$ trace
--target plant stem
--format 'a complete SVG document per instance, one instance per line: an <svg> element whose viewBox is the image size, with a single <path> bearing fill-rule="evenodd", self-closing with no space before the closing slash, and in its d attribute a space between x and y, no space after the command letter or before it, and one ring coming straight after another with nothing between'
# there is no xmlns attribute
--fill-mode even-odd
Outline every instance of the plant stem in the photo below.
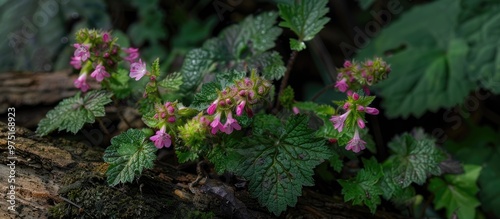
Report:
<svg viewBox="0 0 500 219"><path fill-rule="evenodd" d="M295 60L298 53L298 52L294 50L293 52L292 52L287 64L286 71L281 83L279 93L276 102L275 109L278 109L280 105L279 100L279 98L282 94L285 88L288 84L288 81L290 76L291 70Z"/></svg>
<svg viewBox="0 0 500 219"><path fill-rule="evenodd" d="M312 102L313 100L313 102L328 90L335 87L335 84L329 84L331 85L327 85L324 87L314 95L311 99Z"/></svg>

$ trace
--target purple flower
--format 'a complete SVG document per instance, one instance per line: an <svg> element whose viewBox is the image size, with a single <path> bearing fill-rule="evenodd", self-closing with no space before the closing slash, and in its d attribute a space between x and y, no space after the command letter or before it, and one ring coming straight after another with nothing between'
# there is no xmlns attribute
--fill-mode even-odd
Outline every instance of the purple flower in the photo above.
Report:
<svg viewBox="0 0 500 219"><path fill-rule="evenodd" d="M366 142L362 140L359 136L359 133L357 129L356 130L354 136L348 143L345 148L347 150L351 150L356 153L360 152L360 151L365 149Z"/></svg>
<svg viewBox="0 0 500 219"><path fill-rule="evenodd" d="M341 80L336 82L335 89L336 87L339 91L343 92L347 91L348 87L347 82L346 84L346 80L345 78Z"/></svg>
<svg viewBox="0 0 500 219"><path fill-rule="evenodd" d="M105 67L101 64L99 64L91 74L91 77L95 78L98 82L100 82L105 78L111 77L110 76L110 75L107 71L106 73Z"/></svg>
<svg viewBox="0 0 500 219"><path fill-rule="evenodd" d="M139 59L139 62L132 63L131 66L130 72L129 76L132 78L135 78L136 81L140 80L146 73L147 72L146 68L146 64L141 61L143 60Z"/></svg>
<svg viewBox="0 0 500 219"><path fill-rule="evenodd" d="M244 100L242 101L241 101L238 105L236 109L236 114L237 116L241 116L245 107L246 101Z"/></svg>
<svg viewBox="0 0 500 219"><path fill-rule="evenodd" d="M368 87L366 85L365 87L364 85L363 90L365 94L366 95L370 95L370 91Z"/></svg>
<svg viewBox="0 0 500 219"><path fill-rule="evenodd" d="M222 131L226 133L226 134L230 134L232 133L234 129L237 130L241 130L241 126L239 125L237 120L236 120L232 117L232 113L230 111L227 116L226 123L225 123Z"/></svg>
<svg viewBox="0 0 500 219"><path fill-rule="evenodd" d="M359 94L355 93L354 94L353 92L352 97L355 101L358 100L359 100Z"/></svg>
<svg viewBox="0 0 500 219"><path fill-rule="evenodd" d="M343 68L348 68L352 66L352 63L348 60L346 60L343 65L345 67Z"/></svg>
<svg viewBox="0 0 500 219"><path fill-rule="evenodd" d="M375 108L369 107L365 107L365 112L372 115L377 115L379 114L379 110Z"/></svg>
<svg viewBox="0 0 500 219"><path fill-rule="evenodd" d="M124 58L126 60L130 62L131 63L135 62L136 59L139 58L138 48L134 48L130 47L131 48L124 49L124 52L128 54L128 56Z"/></svg>
<svg viewBox="0 0 500 219"><path fill-rule="evenodd" d="M294 106L293 108L292 106L292 110L294 114L299 114L300 112L299 108L298 108Z"/></svg>
<svg viewBox="0 0 500 219"><path fill-rule="evenodd" d="M71 59L70 64L76 69L81 69L82 66L82 62L80 57L76 57L75 56L71 57Z"/></svg>
<svg viewBox="0 0 500 219"><path fill-rule="evenodd" d="M342 132L343 127L346 119L351 111L350 110L345 113L339 116L339 115L332 116L330 120L333 124L335 129L336 129L340 132Z"/></svg>
<svg viewBox="0 0 500 219"><path fill-rule="evenodd" d="M74 53L74 56L80 58L83 62L87 60L90 57L89 46L84 44L74 44L74 46L76 49Z"/></svg>
<svg viewBox="0 0 500 219"><path fill-rule="evenodd" d="M82 92L86 92L90 87L86 82L87 74L83 73L85 74L81 74L74 82L74 86L77 88L81 89Z"/></svg>
<svg viewBox="0 0 500 219"><path fill-rule="evenodd" d="M216 111L218 105L219 99L217 99L208 107L207 112L209 115L213 115Z"/></svg>
<svg viewBox="0 0 500 219"><path fill-rule="evenodd" d="M212 127L211 133L214 134L216 134L220 129L220 131L224 131L224 126L220 121L221 114L219 113L217 113L214 118L215 119L211 122L210 126Z"/></svg>
<svg viewBox="0 0 500 219"><path fill-rule="evenodd" d="M155 146L159 149L160 149L163 147L170 147L172 142L171 141L171 136L165 131L166 127L164 126L162 126L162 128L156 132L156 134L150 137L150 140L153 141Z"/></svg>

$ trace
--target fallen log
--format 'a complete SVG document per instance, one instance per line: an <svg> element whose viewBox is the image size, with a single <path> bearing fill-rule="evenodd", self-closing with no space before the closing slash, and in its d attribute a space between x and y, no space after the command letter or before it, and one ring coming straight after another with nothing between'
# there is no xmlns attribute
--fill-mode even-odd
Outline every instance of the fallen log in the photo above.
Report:
<svg viewBox="0 0 500 219"><path fill-rule="evenodd" d="M17 127L15 133L15 148L2 147L0 161L5 164L14 163L14 167L7 165L0 166L0 184L6 201L12 198L16 203L1 206L0 218L198 218L275 218L242 188L238 190L232 185L226 184L216 178L208 178L202 181L192 190L189 186L198 176L180 170L175 166L156 161L155 169L144 171L141 177L132 183L111 187L107 186L105 173L107 166L102 160L103 148L91 147L80 142L70 141L62 138L38 137L30 130ZM379 210L373 216L366 207L354 206L344 203L342 199L324 195L305 189L296 206L283 213L279 218L404 218L399 215ZM0 145L10 145L7 141L9 131L6 124L0 122ZM15 182L10 183L9 178L14 178Z"/></svg>

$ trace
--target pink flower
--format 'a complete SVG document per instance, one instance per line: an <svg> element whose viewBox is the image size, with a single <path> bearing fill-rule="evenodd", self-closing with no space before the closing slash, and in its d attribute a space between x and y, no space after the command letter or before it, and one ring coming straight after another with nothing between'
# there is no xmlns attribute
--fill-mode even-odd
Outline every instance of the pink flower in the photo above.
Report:
<svg viewBox="0 0 500 219"><path fill-rule="evenodd" d="M91 74L91 77L95 78L98 82L100 82L105 78L111 77L110 76L110 75L107 71L106 73L105 67L101 64L99 64Z"/></svg>
<svg viewBox="0 0 500 219"><path fill-rule="evenodd" d="M346 102L343 106L343 109L346 110L350 107L350 103Z"/></svg>
<svg viewBox="0 0 500 219"><path fill-rule="evenodd" d="M336 129L340 132L342 132L343 127L346 119L351 111L350 110L345 113L339 116L339 115L332 116L330 120L333 124L335 129Z"/></svg>
<svg viewBox="0 0 500 219"><path fill-rule="evenodd" d="M227 134L231 134L235 128L236 131L237 130L241 130L241 126L238 124L237 120L236 120L232 117L232 113L230 111L227 116L226 123L225 123L222 131L226 133Z"/></svg>
<svg viewBox="0 0 500 219"><path fill-rule="evenodd" d="M110 38L110 34L106 32L106 34L105 32L102 36L103 42L107 43L108 41L109 43Z"/></svg>
<svg viewBox="0 0 500 219"><path fill-rule="evenodd" d="M74 46L76 49L74 53L74 56L82 59L81 60L81 61L85 61L90 57L89 46L84 44L74 44Z"/></svg>
<svg viewBox="0 0 500 219"><path fill-rule="evenodd" d="M368 87L366 85L365 87L364 85L363 90L366 96L367 94L367 96L370 95L370 91Z"/></svg>
<svg viewBox="0 0 500 219"><path fill-rule="evenodd" d="M299 114L300 112L300 111L297 107L293 106L295 107L292 107L292 112L293 110L294 114Z"/></svg>
<svg viewBox="0 0 500 219"><path fill-rule="evenodd" d="M83 73L85 74L81 74L74 82L74 86L77 88L81 89L82 92L86 92L90 87L86 82L87 74Z"/></svg>
<svg viewBox="0 0 500 219"><path fill-rule="evenodd" d="M140 80L146 73L147 72L146 68L146 64L141 61L143 60L139 59L139 62L132 63L131 66L130 72L129 76L132 78L135 78L136 81Z"/></svg>
<svg viewBox="0 0 500 219"><path fill-rule="evenodd" d="M155 146L159 149L160 149L163 147L170 147L172 142L171 141L171 137L165 130L166 127L164 126L163 125L161 129L157 131L155 135L150 137L150 140L153 141Z"/></svg>
<svg viewBox="0 0 500 219"><path fill-rule="evenodd" d="M245 107L246 101L244 100L242 101L241 101L238 105L236 109L236 114L237 116L241 116Z"/></svg>
<svg viewBox="0 0 500 219"><path fill-rule="evenodd" d="M131 48L124 49L124 52L128 54L128 56L124 58L126 60L130 62L130 63L135 62L136 59L139 58L138 48L134 48L130 47Z"/></svg>
<svg viewBox="0 0 500 219"><path fill-rule="evenodd" d="M71 57L71 59L70 64L76 69L81 69L82 65L81 57L76 57L75 56Z"/></svg>
<svg viewBox="0 0 500 219"><path fill-rule="evenodd" d="M210 125L212 128L211 132L212 134L216 134L219 130L222 131L224 131L224 126L220 121L221 114L219 113L217 113Z"/></svg>
<svg viewBox="0 0 500 219"><path fill-rule="evenodd" d="M343 92L347 91L348 87L347 82L346 84L346 80L345 78L341 80L336 82L335 89L336 87L339 91Z"/></svg>
<svg viewBox="0 0 500 219"><path fill-rule="evenodd" d="M359 136L359 133L357 129L356 130L354 136L348 143L345 148L347 150L351 150L356 153L360 152L360 151L365 149L366 142L362 140Z"/></svg>
<svg viewBox="0 0 500 219"><path fill-rule="evenodd" d="M372 115L377 115L379 114L379 110L375 108L369 107L365 107L365 112Z"/></svg>
<svg viewBox="0 0 500 219"><path fill-rule="evenodd" d="M207 112L209 115L213 115L216 111L218 105L219 99L217 99L208 107Z"/></svg>
<svg viewBox="0 0 500 219"><path fill-rule="evenodd" d="M359 128L363 129L365 127L365 123L361 117L359 117L358 116L357 123L359 127Z"/></svg>
<svg viewBox="0 0 500 219"><path fill-rule="evenodd" d="M343 68L348 68L352 66L352 63L348 60L346 60L343 65L345 67Z"/></svg>
<svg viewBox="0 0 500 219"><path fill-rule="evenodd" d="M354 94L353 92L352 97L354 100L359 100L359 94L355 93Z"/></svg>
<svg viewBox="0 0 500 219"><path fill-rule="evenodd" d="M365 107L361 105L358 105L357 108L358 111L364 111L365 109Z"/></svg>

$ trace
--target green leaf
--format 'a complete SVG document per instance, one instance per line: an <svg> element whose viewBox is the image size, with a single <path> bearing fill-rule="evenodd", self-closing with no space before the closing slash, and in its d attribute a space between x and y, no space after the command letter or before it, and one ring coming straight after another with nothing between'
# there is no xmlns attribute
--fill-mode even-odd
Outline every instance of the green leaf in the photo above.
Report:
<svg viewBox="0 0 500 219"><path fill-rule="evenodd" d="M439 164L446 159L446 155L439 149L436 146L433 139L425 138L417 140L408 133L404 133L404 134L393 139L388 145L393 154L388 159L385 164L391 167L390 169L394 182L397 182L398 186L403 187L403 188L408 186L413 182L422 185L426 180L429 175L440 175L441 171Z"/></svg>
<svg viewBox="0 0 500 219"><path fill-rule="evenodd" d="M216 81L219 83L221 88L225 88L230 86L234 84L234 81L241 79L246 76L246 72L242 71L238 71L234 69L230 69L232 70L229 70L222 72L216 74Z"/></svg>
<svg viewBox="0 0 500 219"><path fill-rule="evenodd" d="M225 136L224 142L223 140L220 145L215 146L208 154L207 158L214 164L215 169L219 174L223 174L225 171L234 172L239 163L242 158L240 154L236 152L237 151L233 148L241 142L241 135L234 138L228 137L230 136Z"/></svg>
<svg viewBox="0 0 500 219"><path fill-rule="evenodd" d="M175 72L168 75L162 80L158 82L158 85L170 91L178 91L183 83L183 78L181 73Z"/></svg>
<svg viewBox="0 0 500 219"><path fill-rule="evenodd" d="M493 212L498 217L500 217L500 195L500 187L497 186L500 182L500 141L498 138L498 132L488 127L474 127L468 127L469 131L467 135L462 138L457 142L447 141L445 145L444 145L447 150L453 153L456 158L463 163L478 165L482 166L483 168L479 177L478 182L481 189L479 193L479 197L483 208L487 211Z"/></svg>
<svg viewBox="0 0 500 219"><path fill-rule="evenodd" d="M254 132L252 136L244 139L238 150L243 157L238 167L235 172L239 175L249 180L249 191L253 196L258 198L259 202L276 215L278 215L285 210L287 206L294 206L297 201L297 197L301 195L302 186L313 186L313 182L314 168L324 160L330 158L331 154L330 150L325 146L323 140L314 136L314 130L308 129L308 117L304 115L295 115L288 119L286 123L279 128L284 131L275 132L277 130L266 130L260 127L261 132ZM262 126L262 123L256 126Z"/></svg>
<svg viewBox="0 0 500 219"><path fill-rule="evenodd" d="M109 165L108 169L106 173L107 177L107 181L109 185L114 186L120 183L132 182L135 178L141 174L144 168L151 168L153 167L157 149L149 139L146 139L144 132L134 129L129 129L129 130L111 139L111 145L106 150L103 158Z"/></svg>
<svg viewBox="0 0 500 219"><path fill-rule="evenodd" d="M270 52L265 52L261 54L254 56L247 60L247 65L249 69L258 69L263 78L270 80L279 80L284 74L286 70L284 63L280 54L275 51Z"/></svg>
<svg viewBox="0 0 500 219"><path fill-rule="evenodd" d="M221 88L219 84L214 82L209 83L203 84L201 91L196 94L194 98L194 100L190 107L199 110L203 110L207 108L218 96L217 92L221 90Z"/></svg>
<svg viewBox="0 0 500 219"><path fill-rule="evenodd" d="M96 117L101 117L105 115L105 110L104 105L110 103L112 94L105 91L91 90L84 97L80 97L81 93L78 93L73 97L65 99L58 104L55 108L47 113L46 117L39 122L36 132L39 136L44 136L57 129L60 131L65 130L74 133L78 132L82 128L85 123L93 123Z"/></svg>
<svg viewBox="0 0 500 219"><path fill-rule="evenodd" d="M199 157L198 153L190 150L186 151L176 150L175 152L177 156L179 164L180 163L184 163L190 161L196 161Z"/></svg>
<svg viewBox="0 0 500 219"><path fill-rule="evenodd" d="M327 6L328 2L327 0L319 0L317 1L295 1L291 4L278 4L279 11L280 15L283 20L279 25L290 29L298 36L298 40L291 39L290 43L293 50L299 51L305 48L305 44L303 42L311 40L324 26L331 19L324 17L329 10Z"/></svg>
<svg viewBox="0 0 500 219"><path fill-rule="evenodd" d="M203 77L208 71L210 67L213 62L213 57L212 53L206 50L202 49L193 49L187 53L181 69L180 71L183 81L181 88L182 91L192 91L196 89L201 81Z"/></svg>
<svg viewBox="0 0 500 219"><path fill-rule="evenodd" d="M468 79L467 67L469 62L467 58L470 48L466 40L455 34L458 24L458 18L460 11L460 1L448 0L442 0L423 5L415 6L386 28L358 54L359 59L385 54L384 60L391 64L391 72L388 79L383 81L376 86L384 100L382 104L388 116L393 117L401 116L405 118L411 115L418 117L428 110L435 111L443 107L451 107L464 101L466 97L474 87L474 82ZM428 23L432 23L435 28L429 28ZM436 16L425 16L432 14Z"/></svg>
<svg viewBox="0 0 500 219"><path fill-rule="evenodd" d="M374 214L378 205L381 203L380 195L384 194L383 193L382 189L377 185L383 174L381 165L373 158L369 160L363 159L364 168L357 173L356 178L348 180L338 180L342 187L342 194L344 194L344 201L352 201L353 205L358 205L365 204L370 210L372 214Z"/></svg>
<svg viewBox="0 0 500 219"><path fill-rule="evenodd" d="M309 111L313 112L325 121L326 124L327 120L331 118L331 116L335 114L335 110L332 106L324 104L319 104L312 102L297 102L293 105L301 110Z"/></svg>
<svg viewBox="0 0 500 219"><path fill-rule="evenodd" d="M110 88L117 98L122 99L126 98L127 97L132 93L132 89L129 85L130 78L129 73L126 69L120 69L116 72L111 74L111 78L110 76L109 81Z"/></svg>
<svg viewBox="0 0 500 219"><path fill-rule="evenodd" d="M431 178L428 189L434 193L435 197L434 201L435 207L438 210L444 207L447 213L447 217L451 219L454 212L460 218L475 218L476 214L476 207L480 205L480 202L476 199L476 194L479 190L476 183L481 171L481 167L474 165L464 165L465 174L455 175L448 174L444 176L444 179L440 178Z"/></svg>

